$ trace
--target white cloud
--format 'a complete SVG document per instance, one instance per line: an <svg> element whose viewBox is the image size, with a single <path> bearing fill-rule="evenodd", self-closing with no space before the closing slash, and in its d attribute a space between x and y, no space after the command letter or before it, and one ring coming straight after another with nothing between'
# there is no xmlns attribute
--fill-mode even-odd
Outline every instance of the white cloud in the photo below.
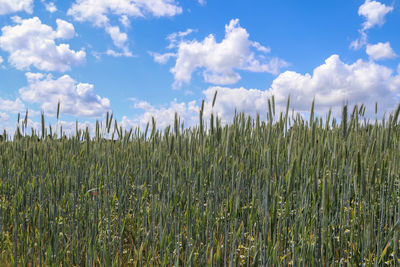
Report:
<svg viewBox="0 0 400 267"><path fill-rule="evenodd" d="M57 30L53 30L50 26L44 24L36 17L24 20L18 17L14 17L13 20L18 25L12 26L6 26L2 28L2 34L0 37L0 48L10 53L9 62L18 69L25 70L33 66L40 70L51 71L58 71L63 72L69 70L72 65L79 65L85 62L86 53L82 50L78 51L71 50L69 44L62 43L57 45L55 39L70 39L76 34L72 24L57 18Z"/></svg>
<svg viewBox="0 0 400 267"><path fill-rule="evenodd" d="M379 103L382 113L391 111L395 106L399 100L400 88L400 75L394 76L392 70L384 66L371 62L367 62L359 60L350 65L341 61L338 55L332 55L322 65L315 68L312 75L308 74L303 75L295 72L289 71L284 72L273 81L271 88L269 92L275 96L279 105L285 105L285 99L290 93L292 105L296 110L303 111L307 111L310 109L312 100L315 96L317 110L325 114L331 108L339 115L343 101L348 101L349 104L365 104L367 107L367 112L372 112L376 101Z"/></svg>
<svg viewBox="0 0 400 267"><path fill-rule="evenodd" d="M166 39L169 41L169 45L167 47L168 49L177 48L179 44L183 39L186 36L196 31L197 30L191 29L187 29L187 30L183 32L181 31L172 33L168 35Z"/></svg>
<svg viewBox="0 0 400 267"><path fill-rule="evenodd" d="M128 16L126 15L122 15L119 19L120 22L124 27L129 28L130 26L130 21Z"/></svg>
<svg viewBox="0 0 400 267"><path fill-rule="evenodd" d="M359 30L359 32L361 36L356 40L352 42L351 41L350 48L357 50L361 48L367 44L367 38L368 38L367 34L363 31Z"/></svg>
<svg viewBox="0 0 400 267"><path fill-rule="evenodd" d="M17 12L24 11L30 14L33 12L33 0L0 0L0 15L3 15Z"/></svg>
<svg viewBox="0 0 400 267"><path fill-rule="evenodd" d="M248 115L255 116L258 112L264 119L268 111L268 99L274 95L278 113L285 110L287 98L290 94L291 102L291 109L302 113L310 111L312 101L315 97L315 110L320 116L325 116L331 107L334 115L340 119L342 104L346 102L350 105L360 104L366 104L366 117L374 117L375 102L378 102L379 116L390 113L396 106L400 99L400 74L394 75L392 70L376 63L359 60L352 64L347 64L341 61L337 55L332 55L321 65L314 69L312 74L301 74L291 71L287 71L279 75L273 82L269 90L249 89L243 88L211 87L203 92L206 101L204 114L209 115L215 90L219 90L213 111L225 122L231 122L236 108L237 112L244 112Z"/></svg>
<svg viewBox="0 0 400 267"><path fill-rule="evenodd" d="M105 27L109 22L109 15L136 17L142 17L148 14L158 17L173 16L182 13L182 8L177 5L174 0L77 0L68 11L68 14L72 16L79 21L88 21L99 27Z"/></svg>
<svg viewBox="0 0 400 267"><path fill-rule="evenodd" d="M182 13L182 8L173 0L77 0L68 11L68 15L72 16L76 20L82 22L86 21L91 23L95 26L105 28L106 32L111 36L115 45L124 51L122 55L127 54L127 37L125 33L121 33L119 27L110 25L110 16L115 16L119 17L119 21L126 27L130 26L129 17L144 17L147 15L151 15L157 17L171 17L176 15Z"/></svg>
<svg viewBox="0 0 400 267"><path fill-rule="evenodd" d="M385 16L389 13L393 11L393 7L387 6L377 1L366 0L363 5L360 6L358 12L359 16L363 16L366 19L361 30L359 30L361 37L350 44L350 47L357 50L367 44L367 37L366 30L370 29L376 26L382 26L385 22Z"/></svg>
<svg viewBox="0 0 400 267"><path fill-rule="evenodd" d="M160 64L165 64L170 58L178 56L174 53L168 53L162 54L153 52L149 52L149 54L153 57L154 61Z"/></svg>
<svg viewBox="0 0 400 267"><path fill-rule="evenodd" d="M4 99L0 97L0 110L3 111L9 112L15 114L19 113L23 113L26 109L26 108L23 102L18 98L15 101L9 100Z"/></svg>
<svg viewBox="0 0 400 267"><path fill-rule="evenodd" d="M261 52L268 53L270 53L271 49L268 47L262 46L260 43L256 42L252 42L251 45L252 47L257 48L255 49Z"/></svg>
<svg viewBox="0 0 400 267"><path fill-rule="evenodd" d="M242 70L254 72L262 72L278 74L282 67L286 67L289 64L278 58L273 58L266 62L264 55L258 55L250 49L254 47L255 49L264 53L269 52L269 48L263 46L256 42L250 41L248 32L240 26L238 19L232 19L229 24L225 26L225 37L219 44L212 33L200 42L196 40L189 41L183 40L176 42L176 38L189 34L191 31L183 32L169 36L170 43L169 48L177 46L177 57L175 66L171 70L175 79L175 86L179 86L183 83L189 83L194 71L201 70L205 81L214 84L231 84L235 83L241 79L240 75L235 70ZM160 62L161 54L154 58ZM167 57L171 57L171 53L166 53Z"/></svg>
<svg viewBox="0 0 400 267"><path fill-rule="evenodd" d="M198 0L198 3L203 6L206 5L206 0Z"/></svg>
<svg viewBox="0 0 400 267"><path fill-rule="evenodd" d="M290 95L291 102L290 109L301 114L309 113L312 102L315 97L315 110L318 116L326 116L330 108L336 118L341 118L341 111L344 103L348 103L351 109L354 104L366 105L366 117L375 119L374 106L378 101L378 118L393 111L400 98L400 64L397 75L393 74L393 70L370 61L359 60L350 65L341 61L338 55L333 55L326 59L325 63L315 68L312 74L302 74L291 71L287 71L279 75L268 90L237 88L231 88L219 86L213 86L203 91L205 101L204 116L206 124L212 112L220 118L222 123L230 123L235 113L243 112L247 115L254 117L259 114L261 119L265 119L268 112L268 99L275 97L276 109L276 114L285 111L288 96ZM142 130L154 116L158 129L163 129L169 125L173 126L175 111L187 127L198 125L200 104L194 101L187 103L175 100L165 106L156 107L147 102L133 99L134 108L143 110L143 113L131 119L124 116L121 122L122 126L127 128L140 126ZM215 105L212 107L215 91L218 91Z"/></svg>
<svg viewBox="0 0 400 267"><path fill-rule="evenodd" d="M114 45L124 51L124 55L125 54L128 56L132 56L132 54L129 50L129 48L127 44L128 40L128 37L126 33L123 33L121 32L119 27L117 26L112 26L108 25L105 30L109 34L113 41Z"/></svg>
<svg viewBox="0 0 400 267"><path fill-rule="evenodd" d="M57 11L57 8L55 4L53 3L55 2L51 2L47 3L44 3L45 7L48 12L53 13Z"/></svg>
<svg viewBox="0 0 400 267"><path fill-rule="evenodd" d="M383 25L385 21L385 17L389 12L393 11L393 7L387 6L377 1L366 0L363 5L361 5L358 11L359 16L364 16L366 20L363 24L363 30L366 30L371 28L375 26L381 26Z"/></svg>
<svg viewBox="0 0 400 267"><path fill-rule="evenodd" d="M7 113L1 112L0 113L0 121L8 121L9 119L9 115Z"/></svg>
<svg viewBox="0 0 400 267"><path fill-rule="evenodd" d="M39 73L26 73L28 84L27 86L19 90L22 99L28 102L41 104L41 108L47 113L51 115L55 114L58 101L61 101L61 112L67 114L76 116L95 117L99 117L105 114L110 108L110 101L106 98L102 98L94 93L94 87L92 84L84 83L78 83L68 75L65 75L55 80L52 75L46 75Z"/></svg>
<svg viewBox="0 0 400 267"><path fill-rule="evenodd" d="M213 111L220 119L221 117L223 123L231 122L236 110L238 113L243 112L247 115L250 115L254 117L259 113L264 118L267 113L268 107L268 99L270 95L268 91L256 89L234 88L233 89L225 87L215 86L203 91L205 98L205 114L207 118ZM215 105L212 109L212 103L215 91L218 91Z"/></svg>
<svg viewBox="0 0 400 267"><path fill-rule="evenodd" d="M378 44L372 45L368 44L366 48L366 52L369 56L371 59L376 60L387 59L391 59L397 57L396 53L395 53L391 47L389 42L384 43L380 42Z"/></svg>
<svg viewBox="0 0 400 267"><path fill-rule="evenodd" d="M115 57L131 57L133 56L131 52L130 51L116 52L115 50L109 49L104 53L107 55Z"/></svg>
<svg viewBox="0 0 400 267"><path fill-rule="evenodd" d="M174 124L175 113L177 113L181 120L184 121L186 127L195 125L198 121L198 112L199 108L194 100L188 103L181 102L180 104L175 98L167 107L155 107L147 102L143 101L140 101L136 99L131 99L134 103L134 108L144 110L144 113L138 116L133 119L129 119L128 117L124 116L121 122L121 126L125 128L133 128L138 126L142 129L144 129L147 123L152 121L153 116L159 129L163 129L169 125L173 126Z"/></svg>
<svg viewBox="0 0 400 267"><path fill-rule="evenodd" d="M0 65L4 62L3 58L0 56Z"/></svg>

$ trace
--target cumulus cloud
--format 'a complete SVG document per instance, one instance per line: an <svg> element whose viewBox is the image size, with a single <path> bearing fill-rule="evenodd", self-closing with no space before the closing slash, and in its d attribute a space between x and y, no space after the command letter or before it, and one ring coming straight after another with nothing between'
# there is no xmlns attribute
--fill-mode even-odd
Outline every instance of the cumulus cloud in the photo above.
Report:
<svg viewBox="0 0 400 267"><path fill-rule="evenodd" d="M390 112L395 106L399 100L400 88L400 76L393 75L393 70L382 65L377 64L373 62L366 62L360 59L352 64L347 64L340 60L339 55L332 55L321 65L315 68L312 75L308 74L303 75L292 71L287 71L278 76L273 82L268 92L275 97L278 105L285 106L287 97L290 93L291 99L292 107L299 111L309 111L312 101L315 96L316 110L323 114L328 112L331 107L335 115L339 115L344 100L350 104L365 104L367 108L366 112L372 115L375 102L379 102L381 114L384 112Z"/></svg>
<svg viewBox="0 0 400 267"><path fill-rule="evenodd" d="M162 54L154 52L149 52L149 54L153 57L154 61L160 64L164 64L168 62L170 58L178 56L174 53L168 53Z"/></svg>
<svg viewBox="0 0 400 267"><path fill-rule="evenodd" d="M0 113L0 121L8 121L9 119L9 115L7 113L1 112Z"/></svg>
<svg viewBox="0 0 400 267"><path fill-rule="evenodd" d="M68 14L72 16L79 21L88 21L99 27L106 26L109 22L109 15L136 17L142 17L148 14L158 17L173 16L182 13L182 8L178 6L174 0L77 0L68 11Z"/></svg>
<svg viewBox="0 0 400 267"><path fill-rule="evenodd" d="M172 33L168 35L166 39L169 41L169 45L167 47L168 49L177 48L179 44L183 39L183 38L192 33L196 31L197 30L192 29L188 29L185 31L181 31Z"/></svg>
<svg viewBox="0 0 400 267"><path fill-rule="evenodd" d="M192 101L188 103L183 102L179 103L175 98L169 105L160 107L156 107L145 101L141 101L136 99L130 99L133 101L135 109L139 109L144 111L144 113L138 116L133 119L130 119L126 116L122 117L121 126L125 128L133 128L139 126L142 130L146 125L149 121L151 123L153 116L159 129L163 129L169 125L173 125L174 123L175 113L177 113L179 117L185 124L185 126L191 126L195 125L198 121L198 112L199 108L196 104L196 101Z"/></svg>
<svg viewBox="0 0 400 267"><path fill-rule="evenodd" d="M104 28L111 37L115 45L124 51L123 55L129 56L128 50L127 37L125 33L121 33L119 27L110 25L110 16L117 16L122 24L126 27L130 26L129 17L144 17L147 15L151 15L157 17L171 17L176 15L182 13L182 8L173 0L77 0L68 11L68 15L72 16L76 20L82 22L91 22L94 26Z"/></svg>
<svg viewBox="0 0 400 267"><path fill-rule="evenodd" d="M19 92L23 100L32 103L40 103L43 110L50 115L54 115L56 111L58 101L61 101L61 112L67 114L76 116L95 117L100 117L106 113L110 108L110 103L109 99L100 97L94 93L94 87L92 84L84 83L78 83L68 75L65 75L55 80L51 74L46 75L39 73L32 73L28 72L26 75L28 81L28 85L20 89Z"/></svg>
<svg viewBox="0 0 400 267"><path fill-rule="evenodd" d="M360 37L352 42L351 41L350 48L351 48L355 50L359 50L360 49L367 44L367 38L368 38L367 34L363 31L360 30L359 33L360 33Z"/></svg>
<svg viewBox="0 0 400 267"><path fill-rule="evenodd" d="M377 1L366 0L363 5L361 5L358 11L359 16L364 16L366 20L363 24L363 30L366 30L371 28L375 26L381 26L384 24L385 20L385 16L389 13L393 11L393 7L387 6Z"/></svg>
<svg viewBox="0 0 400 267"><path fill-rule="evenodd" d="M15 26L6 26L2 28L2 34L0 37L0 48L6 51L10 54L8 61L12 65L18 69L25 70L33 66L40 70L51 71L58 71L62 72L70 70L71 66L83 64L85 61L86 54L84 50L77 51L71 50L69 44L62 43L57 45L55 39L70 39L76 34L72 24L61 19L57 19L57 29L53 30L50 26L43 24L38 17L24 20L18 17L14 17Z"/></svg>
<svg viewBox="0 0 400 267"><path fill-rule="evenodd" d="M0 111L3 111L15 114L20 113L22 113L27 110L23 102L18 98L15 101L11 100L4 99L0 97Z"/></svg>
<svg viewBox="0 0 400 267"><path fill-rule="evenodd" d="M3 15L17 12L24 11L30 14L33 12L33 0L0 0L0 15Z"/></svg>
<svg viewBox="0 0 400 267"><path fill-rule="evenodd" d="M45 7L48 12L53 13L57 11L57 7L56 6L53 2L48 2L50 3L44 3Z"/></svg>
<svg viewBox="0 0 400 267"><path fill-rule="evenodd" d="M128 16L126 15L122 15L119 19L120 22L124 27L129 28L130 26L130 21Z"/></svg>
<svg viewBox="0 0 400 267"><path fill-rule="evenodd" d="M4 62L3 58L0 56L0 65Z"/></svg>
<svg viewBox="0 0 400 267"><path fill-rule="evenodd" d="M192 32L191 30L174 34L169 36L170 44L168 47L177 49L175 66L170 70L175 79L175 86L180 86L184 83L189 83L193 73L199 70L202 72L204 80L209 83L218 84L233 84L240 80L241 76L235 71L240 70L255 72L263 72L267 73L278 74L281 68L286 67L288 63L278 58L273 58L267 61L264 54L260 55L255 53L252 48L263 53L268 53L269 49L256 42L250 41L248 31L240 26L238 19L232 19L229 24L225 26L225 38L219 43L216 41L215 36L211 34L202 41L192 40L183 40L177 41L177 37L183 37ZM166 59L173 57L172 53L166 53L164 57L159 54L155 54L154 59L161 63L165 63Z"/></svg>
<svg viewBox="0 0 400 267"><path fill-rule="evenodd" d="M366 49L366 53L368 54L371 59L375 60L390 59L398 57L391 47L389 42L384 43L380 42L378 44L372 45L368 44Z"/></svg>
<svg viewBox="0 0 400 267"><path fill-rule="evenodd" d="M121 32L119 27L117 26L112 26L108 25L105 30L110 36L113 41L114 45L119 48L124 52L122 53L115 53L127 56L132 56L132 54L129 50L128 43L127 45L128 39L128 35L125 33Z"/></svg>
<svg viewBox="0 0 400 267"><path fill-rule="evenodd" d="M285 110L288 95L290 95L291 107L295 112L306 113L310 111L312 101L315 97L315 111L321 116L325 116L331 108L336 117L340 118L343 104L348 103L349 105L362 104L366 105L366 117L375 118L374 107L378 101L379 117L385 113L388 114L393 111L400 99L400 73L394 74L392 70L376 63L359 60L350 65L341 61L338 55L332 55L321 65L315 68L312 74L302 74L291 71L287 71L279 75L268 90L237 88L214 86L203 91L205 98L205 116L208 117L213 112L219 116L224 123L231 122L235 112L244 112L248 115L255 117L257 113L265 120L268 109L268 99L274 96L276 104L277 113ZM212 109L212 103L215 91L218 91L216 102Z"/></svg>
<svg viewBox="0 0 400 267"><path fill-rule="evenodd" d="M203 91L205 103L204 110L204 117L207 121L212 113L218 116L223 124L231 122L235 113L243 112L247 115L254 117L259 114L261 119L265 119L268 112L268 100L275 96L276 113L284 112L286 108L287 98L290 94L291 103L290 108L302 115L310 111L313 99L315 99L315 112L320 116L325 116L331 108L334 117L340 118L343 104L347 103L351 107L356 104L362 104L366 105L365 117L375 119L374 106L378 101L378 118L393 111L400 99L400 64L397 75L389 68L371 61L358 60L351 64L346 64L335 54L326 59L325 63L315 68L312 74L302 74L292 71L287 71L279 75L268 90L240 88L232 88L220 86L212 86ZM169 125L173 125L175 111L187 127L197 125L199 118L200 103L194 101L187 103L175 100L165 106L156 107L147 102L133 99L134 108L143 110L143 113L131 119L124 116L121 122L123 127L135 127L139 126L143 129L153 116L157 123L158 128L162 129ZM212 104L214 95L217 90L218 94L213 108Z"/></svg>
<svg viewBox="0 0 400 267"><path fill-rule="evenodd" d="M364 21L362 29L358 32L360 32L361 37L351 43L350 47L354 49L359 49L364 46L367 42L367 37L366 30L370 29L376 26L382 26L385 22L385 16L389 13L393 11L393 7L385 5L377 1L366 0L363 5L360 6L358 12L359 16L363 16L365 19L365 23Z"/></svg>

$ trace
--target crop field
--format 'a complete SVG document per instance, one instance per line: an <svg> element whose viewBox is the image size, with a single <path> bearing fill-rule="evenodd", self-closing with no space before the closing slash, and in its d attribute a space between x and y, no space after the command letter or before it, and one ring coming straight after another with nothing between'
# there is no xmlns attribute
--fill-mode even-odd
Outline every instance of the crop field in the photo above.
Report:
<svg viewBox="0 0 400 267"><path fill-rule="evenodd" d="M74 135L60 138L60 129L46 129L44 119L40 133L26 134L21 127L12 139L3 133L0 143L0 266L291 266L394 266L400 264L400 127L397 123L400 107L385 119L370 122L363 119L365 106L344 107L341 118L333 118L328 114L322 118L316 117L311 106L310 117L306 119L292 113L287 105L286 113L275 114L275 105L272 99L266 109L267 121L238 114L226 126L216 117L205 120L201 109L198 127L185 128L176 116L175 124L158 131L154 120L144 129L125 130L120 128L110 115L103 125L98 122L95 135L78 129ZM114 140L102 138L108 133L112 134Z"/></svg>

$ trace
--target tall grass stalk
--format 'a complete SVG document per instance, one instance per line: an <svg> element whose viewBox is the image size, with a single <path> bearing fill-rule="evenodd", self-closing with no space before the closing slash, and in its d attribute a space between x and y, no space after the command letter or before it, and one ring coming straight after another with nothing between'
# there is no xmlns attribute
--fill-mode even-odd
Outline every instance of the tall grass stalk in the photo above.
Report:
<svg viewBox="0 0 400 267"><path fill-rule="evenodd" d="M400 129L397 124L399 108L391 115L388 123L384 120L370 124L362 119L366 106L355 107L348 122L347 104L343 108L340 126L329 112L325 121L315 115L313 102L308 123L300 115L289 112L290 100L285 111L275 122L275 99L268 101L267 122L237 114L229 125L222 125L220 117L212 114L209 127L204 121L204 101L199 116L200 124L187 130L176 114L173 129L157 130L154 117L144 131L137 129L125 130L118 126L112 114L107 113L106 123L96 123L96 136L90 136L88 129L82 131L76 124L76 134L67 139L60 128L48 136L43 113L42 118L41 139L34 130L31 136L25 134L28 114L25 115L23 135L17 135L11 140L5 131L0 140L0 265L29 266L168 266L172 265L319 266L376 266L385 264L394 266L399 264L400 184ZM104 138L112 133L112 140ZM58 103L57 119L61 110Z"/></svg>

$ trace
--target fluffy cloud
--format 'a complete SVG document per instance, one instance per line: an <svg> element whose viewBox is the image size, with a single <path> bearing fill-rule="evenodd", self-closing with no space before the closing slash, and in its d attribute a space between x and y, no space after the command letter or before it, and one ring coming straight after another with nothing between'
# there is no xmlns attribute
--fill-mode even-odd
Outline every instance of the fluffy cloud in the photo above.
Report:
<svg viewBox="0 0 400 267"><path fill-rule="evenodd" d="M36 17L24 20L18 17L14 17L14 22L18 25L12 26L6 26L2 28L2 34L0 37L0 48L10 53L9 62L18 69L25 70L33 66L40 70L51 71L58 71L63 72L69 70L72 65L78 65L85 62L86 53L82 50L78 51L71 50L68 44L61 43L58 46L55 41L57 39L70 39L76 34L72 24L57 18L57 30L53 30L50 26L44 24Z"/></svg>
<svg viewBox="0 0 400 267"><path fill-rule="evenodd" d="M48 12L53 13L57 11L57 8L53 2L48 2L50 3L45 3L45 7Z"/></svg>
<svg viewBox="0 0 400 267"><path fill-rule="evenodd" d="M0 15L1 15L18 12L20 11L24 11L30 14L33 12L33 0L0 0Z"/></svg>
<svg viewBox="0 0 400 267"><path fill-rule="evenodd" d="M106 98L102 98L94 93L94 87L92 84L84 83L78 83L68 75L65 75L55 80L51 75L46 75L38 73L27 73L26 76L29 84L25 87L20 89L19 92L23 100L32 103L40 103L43 110L47 113L51 115L55 114L58 101L61 101L61 112L67 114L76 116L95 117L100 117L106 113L110 108L110 101Z"/></svg>
<svg viewBox="0 0 400 267"><path fill-rule="evenodd" d="M312 74L302 74L291 71L287 71L279 75L268 90L237 88L231 88L219 86L213 86L203 91L205 101L204 116L206 123L212 113L218 116L224 124L231 122L235 112L242 112L253 117L259 114L261 119L265 119L268 112L268 99L275 97L276 109L276 114L285 111L288 96L290 95L291 103L290 108L299 114L309 113L313 99L315 99L315 111L320 116L326 116L330 108L335 117L340 118L343 104L347 103L351 107L356 104L366 104L366 118L375 118L374 107L378 101L378 118L393 111L400 99L400 64L396 76L391 69L373 62L357 61L352 64L347 64L341 61L338 55L332 55L321 65L315 68ZM125 116L122 118L121 125L126 128L137 127L144 128L149 121L154 117L160 130L169 125L174 125L175 111L187 127L197 125L199 118L200 103L194 101L187 103L175 100L166 106L156 107L147 102L133 99L134 108L144 110L142 114L131 119ZM212 104L214 95L217 90L218 94L213 108Z"/></svg>
<svg viewBox="0 0 400 267"><path fill-rule="evenodd" d="M194 71L201 70L205 81L214 84L233 84L240 80L241 76L235 70L242 70L254 72L263 72L277 74L281 68L289 65L284 61L275 57L266 62L264 54L258 55L251 49L253 48L260 52L265 53L269 52L269 48L263 46L256 42L250 41L248 32L240 26L238 19L232 19L229 24L225 26L225 37L219 44L212 33L201 42L195 40L189 41L184 40L176 41L176 37L182 37L191 32L191 30L168 36L170 43L169 48L177 47L177 51L175 54L177 58L175 66L170 70L175 79L175 85L179 87L183 83L189 83ZM164 58L159 54L153 54L156 61L163 63L169 58L173 56L171 53L166 53Z"/></svg>
<svg viewBox="0 0 400 267"><path fill-rule="evenodd" d="M192 101L188 103L183 102L179 103L175 98L169 105L161 107L156 107L152 105L145 101L140 101L136 99L131 99L134 103L134 108L139 109L144 111L144 113L138 116L133 119L129 119L128 117L124 116L121 122L121 126L125 128L133 128L138 126L142 129L145 128L146 124L152 121L153 116L159 129L163 129L169 125L173 125L174 123L175 113L177 113L182 122L183 120L186 127L195 125L198 121L198 114L199 108L196 104L196 101Z"/></svg>
<svg viewBox="0 0 400 267"><path fill-rule="evenodd" d="M0 66L3 62L3 59L0 55Z"/></svg>
<svg viewBox="0 0 400 267"><path fill-rule="evenodd" d="M183 38L192 33L196 31L197 30L191 29L187 29L187 30L183 32L181 31L172 33L168 35L166 39L169 41L169 45L166 47L169 49L176 48L180 45L179 44L183 39Z"/></svg>
<svg viewBox="0 0 400 267"><path fill-rule="evenodd" d="M0 121L8 121L9 119L9 115L7 113L1 112L0 113Z"/></svg>
<svg viewBox="0 0 400 267"><path fill-rule="evenodd" d="M110 35L115 45L124 51L123 55L129 56L127 41L127 37L125 33L121 33L119 27L110 25L110 15L118 16L120 21L125 27L129 27L129 17L143 17L149 14L156 17L170 17L182 13L182 8L177 5L174 0L77 0L68 11L68 15L72 15L75 20L82 22L86 21L91 23L95 26L105 28L106 32Z"/></svg>
<svg viewBox="0 0 400 267"><path fill-rule="evenodd" d="M364 4L359 7L358 13L360 16L364 16L366 20L363 24L363 30L366 30L371 28L375 26L381 26L383 25L385 21L385 17L389 12L393 11L393 7L387 6L377 1L366 0Z"/></svg>
<svg viewBox="0 0 400 267"><path fill-rule="evenodd" d="M359 49L367 44L367 37L366 30L367 30L376 26L382 26L385 22L385 16L389 13L393 11L393 7L387 6L377 1L366 0L363 5L360 6L358 12L359 15L365 17L366 20L363 24L363 28L359 31L361 36L360 38L356 40L351 43L350 47L354 49Z"/></svg>
<svg viewBox="0 0 400 267"><path fill-rule="evenodd" d="M338 55L332 55L321 65L314 69L312 74L301 74L291 71L287 71L279 75L273 82L269 90L219 87L211 87L203 92L206 102L205 107L206 115L211 113L212 102L215 91L218 91L217 100L213 110L224 122L230 122L236 110L254 116L258 113L265 119L268 109L268 98L275 97L277 112L285 110L287 98L290 94L292 108L297 112L309 112L312 101L315 97L315 109L318 114L324 116L331 108L334 116L341 117L342 104L346 102L350 105L359 104L366 104L366 117L374 117L375 102L378 102L380 117L384 113L389 114L396 106L400 99L400 74L394 75L392 70L376 63L359 60L352 64L347 64L341 61Z"/></svg>
<svg viewBox="0 0 400 267"><path fill-rule="evenodd" d="M262 119L266 119L268 108L268 99L275 96L276 110L277 114L285 111L288 96L290 95L291 103L290 107L301 114L309 113L313 99L315 99L315 111L320 116L325 116L331 108L333 115L340 119L343 104L347 103L351 106L365 104L366 108L366 117L375 119L374 106L378 101L378 118L393 111L400 99L400 64L396 74L389 68L371 61L359 60L351 64L346 64L335 54L326 59L325 63L315 68L312 74L302 74L292 71L287 71L279 75L268 90L237 88L231 88L219 86L213 86L203 91L205 101L204 118L208 119L211 113L217 114L223 123L231 122L235 112L241 112L254 117L259 114ZM133 99L135 109L143 109L144 113L132 119L126 117L122 118L122 125L129 128L139 126L143 127L154 117L157 123L158 127L162 129L168 125L173 125L175 112L177 112L180 118L185 122L185 126L192 126L198 124L198 114L201 104L194 101L188 103L173 101L168 106L156 107L146 102ZM215 92L218 91L215 106L211 107Z"/></svg>
<svg viewBox="0 0 400 267"><path fill-rule="evenodd" d="M121 32L119 27L117 26L112 26L108 25L105 30L110 36L113 41L114 45L119 48L124 52L122 53L115 53L127 56L132 56L132 54L129 50L128 43L127 45L128 39L128 37L126 33L123 33Z"/></svg>
<svg viewBox="0 0 400 267"><path fill-rule="evenodd" d="M168 53L162 54L153 52L149 52L152 57L153 57L154 61L160 64L164 64L167 63L170 58L178 56L174 53Z"/></svg>
<svg viewBox="0 0 400 267"><path fill-rule="evenodd" d="M270 95L275 95L278 105L285 105L287 96L290 94L291 98L292 107L299 111L309 111L312 101L315 96L316 110L323 114L331 108L335 114L339 115L344 100L350 104L364 104L368 107L366 111L369 115L373 115L373 110L375 102L379 103L381 114L384 112L390 112L395 106L399 100L400 86L400 75L394 76L392 70L384 66L371 62L367 62L359 60L352 64L347 64L341 61L338 55L332 55L321 65L315 68L312 75L308 74L303 75L295 72L289 71L283 73L274 80L269 91Z"/></svg>
<svg viewBox="0 0 400 267"><path fill-rule="evenodd" d="M371 59L376 60L387 59L391 59L397 57L396 53L395 53L391 47L389 42L383 43L380 42L374 45L367 45L366 52L369 56Z"/></svg>
<svg viewBox="0 0 400 267"><path fill-rule="evenodd" d="M109 15L136 17L142 17L148 14L158 17L169 16L173 16L182 13L182 8L177 5L174 0L77 0L68 11L68 14L72 16L79 21L88 21L99 27L103 27L109 24Z"/></svg>
<svg viewBox="0 0 400 267"><path fill-rule="evenodd" d="M292 107L301 112L310 110L312 100L315 96L316 107L316 111L322 114L327 113L331 107L335 115L339 115L343 103L346 102L351 105L364 103L367 107L366 111L370 117L373 115L374 102L378 102L380 107L380 114L387 113L393 109L399 100L400 86L400 75L394 76L392 70L384 66L371 62L366 62L359 60L350 65L341 61L338 55L332 55L322 65L315 68L312 75L308 74L303 75L295 72L289 71L283 73L274 80L269 91L270 95L275 95L278 105L284 106L286 102L286 98L290 93L291 99Z"/></svg>
<svg viewBox="0 0 400 267"><path fill-rule="evenodd" d="M15 101L9 100L4 99L0 97L0 110L3 111L15 114L20 113L22 113L26 111L26 108L22 101L18 98Z"/></svg>

